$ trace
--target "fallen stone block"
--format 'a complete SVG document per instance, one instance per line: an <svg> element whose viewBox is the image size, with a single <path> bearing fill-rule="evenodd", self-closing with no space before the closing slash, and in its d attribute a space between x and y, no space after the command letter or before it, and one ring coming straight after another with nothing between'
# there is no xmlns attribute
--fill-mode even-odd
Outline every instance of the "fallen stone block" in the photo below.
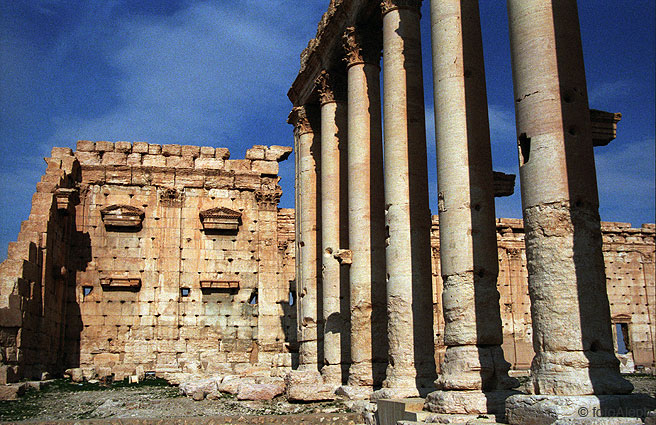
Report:
<svg viewBox="0 0 656 425"><path fill-rule="evenodd" d="M575 420L570 423L584 423L580 421L592 419L596 420L614 418L629 419L646 416L650 410L656 409L656 399L642 394L635 394L631 395L566 396L530 395L515 395L508 398L506 402L506 414L508 422L512 425L551 425L560 420Z"/></svg>
<svg viewBox="0 0 656 425"><path fill-rule="evenodd" d="M0 400L16 400L25 393L27 386L23 382L18 384L12 384L4 385L0 386Z"/></svg>
<svg viewBox="0 0 656 425"><path fill-rule="evenodd" d="M256 383L244 383L240 384L237 396L237 400L271 400L275 397L284 393L285 389L285 384L281 381L277 382L263 383L260 384Z"/></svg>
<svg viewBox="0 0 656 425"><path fill-rule="evenodd" d="M329 384L325 384L322 377L318 371L294 370L289 373L286 377L287 396L290 401L324 401L333 400L337 397L334 392L335 388Z"/></svg>

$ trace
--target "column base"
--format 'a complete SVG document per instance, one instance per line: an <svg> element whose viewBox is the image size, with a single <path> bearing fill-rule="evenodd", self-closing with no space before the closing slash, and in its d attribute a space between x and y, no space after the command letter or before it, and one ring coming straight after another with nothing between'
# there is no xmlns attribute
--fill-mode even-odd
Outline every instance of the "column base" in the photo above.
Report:
<svg viewBox="0 0 656 425"><path fill-rule="evenodd" d="M330 384L324 383L322 376L317 370L296 370L290 372L285 378L287 390L287 396L290 401L328 401L335 400L336 396L334 392L336 387Z"/></svg>
<svg viewBox="0 0 656 425"><path fill-rule="evenodd" d="M321 374L323 378L324 383L330 385L334 386L335 388L339 387L342 383L342 369L341 365L325 365L321 370Z"/></svg>
<svg viewBox="0 0 656 425"><path fill-rule="evenodd" d="M338 388L335 392L336 395L342 396L349 400L370 400L374 391L372 387L367 386L363 386L343 385Z"/></svg>
<svg viewBox="0 0 656 425"><path fill-rule="evenodd" d="M590 365L588 360L582 352L561 353L556 362L538 361L538 355L533 362L531 377L535 393L549 395L573 395L630 394L634 386L620 375L617 358L612 357L612 366L600 366Z"/></svg>
<svg viewBox="0 0 656 425"><path fill-rule="evenodd" d="M519 386L519 381L508 376L510 364L505 360L503 351L499 345L489 346L465 345L463 346L451 346L447 347L444 360L441 366L441 372L435 383L438 389L450 391L463 391L468 392L474 390L485 393L490 392L509 390Z"/></svg>
<svg viewBox="0 0 656 425"><path fill-rule="evenodd" d="M516 391L496 391L484 392L475 390L467 391L447 391L439 390L429 394L426 399L426 407L430 412L445 414L493 414L497 416L497 419L502 419L505 414L506 401L509 397L520 393Z"/></svg>
<svg viewBox="0 0 656 425"><path fill-rule="evenodd" d="M508 422L512 425L547 425L555 423L560 419L564 419L562 423L594 423L602 418L612 417L632 420L639 418L644 419L648 412L656 408L656 399L642 394L634 394L632 395L560 396L546 395L513 395L506 400L506 414ZM627 422L614 422L609 419L602 423L614 423L623 424Z"/></svg>

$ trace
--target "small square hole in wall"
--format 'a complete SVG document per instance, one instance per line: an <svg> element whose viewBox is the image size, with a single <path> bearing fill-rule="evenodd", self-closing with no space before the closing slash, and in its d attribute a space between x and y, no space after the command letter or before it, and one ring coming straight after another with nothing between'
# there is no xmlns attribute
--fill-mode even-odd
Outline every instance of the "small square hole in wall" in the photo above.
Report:
<svg viewBox="0 0 656 425"><path fill-rule="evenodd" d="M86 296L90 295L93 290L93 287L91 286L83 286L83 295Z"/></svg>
<svg viewBox="0 0 656 425"><path fill-rule="evenodd" d="M180 291L181 296L184 297L188 297L190 294L190 288L181 288Z"/></svg>

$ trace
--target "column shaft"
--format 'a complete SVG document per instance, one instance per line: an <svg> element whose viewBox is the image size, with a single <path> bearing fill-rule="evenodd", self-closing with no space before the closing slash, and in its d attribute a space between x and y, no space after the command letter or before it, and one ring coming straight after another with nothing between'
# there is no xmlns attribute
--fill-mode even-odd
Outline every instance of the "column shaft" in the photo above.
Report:
<svg viewBox="0 0 656 425"><path fill-rule="evenodd" d="M444 283L443 302L447 351L438 386L445 389L495 389L507 379L508 364L504 360L501 345L503 341L497 285L498 267L492 165L487 106L483 52L478 5L478 0L433 0L431 4L432 19L434 83L439 198L441 271ZM490 356L495 362L481 365L482 356ZM451 368L450 361L460 363ZM464 371L463 366L474 367Z"/></svg>
<svg viewBox="0 0 656 425"><path fill-rule="evenodd" d="M388 231L387 262L387 296L389 351L390 359L384 386L395 389L404 396L416 396L418 385L430 387L435 376L433 337L430 243L430 214L428 202L425 126L421 50L419 1L414 2L387 0L383 2L383 9L384 143L386 223Z"/></svg>
<svg viewBox="0 0 656 425"><path fill-rule="evenodd" d="M322 103L321 108L321 195L322 221L321 225L322 241L322 266L324 339L324 364L321 371L325 381L339 387L342 382L342 349L341 344L344 327L344 319L341 312L341 266L336 256L341 247L341 209L347 207L342 201L340 161L341 157L341 150L346 149L346 103L333 100Z"/></svg>
<svg viewBox="0 0 656 425"><path fill-rule="evenodd" d="M443 307L445 322L444 340L447 348L437 385L442 390L429 395L428 404L431 410L442 413L504 413L504 397L490 397L482 392L511 388L518 383L508 377L509 364L505 361L501 345L503 341L497 285L498 269L492 165L482 43L478 4L478 0L433 0L431 4L438 183L439 187L440 257L443 282Z"/></svg>
<svg viewBox="0 0 656 425"><path fill-rule="evenodd" d="M379 66L361 62L348 67L348 172L349 246L352 253L352 263L350 269L351 339L351 366L349 372L349 385L370 387L382 381L382 371L378 370L374 373L373 363L382 364L386 355L384 302L385 298L385 269L384 236L381 231L384 225L382 182L383 178Z"/></svg>
<svg viewBox="0 0 656 425"><path fill-rule="evenodd" d="M306 116L307 125L297 128L298 148L297 152L298 158L298 206L296 222L300 229L300 243L298 244L300 252L300 279L297 283L297 290L299 337L299 364L301 369L317 369L318 358L317 331L318 316L317 305L318 262L317 247L317 165L319 153L319 141Z"/></svg>
<svg viewBox="0 0 656 425"><path fill-rule="evenodd" d="M609 307L602 250L596 179L586 85L576 2L559 0L509 0L508 4L520 167L520 173L533 327L533 341L536 354L532 365L534 386L537 394L574 395L630 392L632 386L619 375L618 362L614 355Z"/></svg>

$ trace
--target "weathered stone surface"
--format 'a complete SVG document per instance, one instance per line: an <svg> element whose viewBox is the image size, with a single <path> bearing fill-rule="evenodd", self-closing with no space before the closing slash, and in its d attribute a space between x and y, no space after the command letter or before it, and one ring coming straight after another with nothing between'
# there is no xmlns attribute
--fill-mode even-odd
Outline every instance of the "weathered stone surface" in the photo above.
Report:
<svg viewBox="0 0 656 425"><path fill-rule="evenodd" d="M91 141L83 140L79 140L77 143L76 151L79 152L93 152L95 149L95 142Z"/></svg>
<svg viewBox="0 0 656 425"><path fill-rule="evenodd" d="M287 374L285 380L287 391L287 396L290 401L318 401L333 400L337 397L334 392L335 388L329 384L324 384L323 379L318 371L304 370L294 370Z"/></svg>
<svg viewBox="0 0 656 425"><path fill-rule="evenodd" d="M355 386L346 385L338 387L335 393L336 395L344 397L349 400L369 400L373 393L373 388L364 386Z"/></svg>
<svg viewBox="0 0 656 425"><path fill-rule="evenodd" d="M114 144L113 142L105 141L97 141L95 144L95 150L101 152L110 152L114 151Z"/></svg>
<svg viewBox="0 0 656 425"><path fill-rule="evenodd" d="M27 387L26 383L19 383L21 384L16 384L0 385L0 400L17 400L20 396L24 394Z"/></svg>
<svg viewBox="0 0 656 425"><path fill-rule="evenodd" d="M271 381L264 383L254 383L244 382L239 385L237 396L237 400L271 400L275 397L284 393L285 391L285 385L284 380L280 379L275 381Z"/></svg>
<svg viewBox="0 0 656 425"><path fill-rule="evenodd" d="M188 381L180 384L179 389L182 394L188 396L192 396L195 392L201 391L207 394L217 390L222 381L222 377L211 377L213 378L200 379Z"/></svg>
<svg viewBox="0 0 656 425"><path fill-rule="evenodd" d="M433 329L432 316L431 269L429 232L431 227L428 200L428 188L425 119L422 70L419 2L408 2L401 8L383 8L383 83L385 94L383 101L384 133L385 229L389 229L386 248L389 361L383 386L403 393L403 397L419 396L419 388L433 388L436 377L433 344Z"/></svg>
<svg viewBox="0 0 656 425"><path fill-rule="evenodd" d="M72 381L75 382L83 382L84 380L84 374L82 369L80 368L74 368L70 369L65 370L65 376L69 376Z"/></svg>
<svg viewBox="0 0 656 425"><path fill-rule="evenodd" d="M603 394L623 394L632 391L632 385L622 378L614 351L598 210L599 206L590 118L577 8L575 3L562 4L555 10L551 1L533 0L509 0L508 5L519 155L523 214L526 227L526 248L533 326L533 338L536 355L532 363L532 380L536 393L560 395Z"/></svg>
<svg viewBox="0 0 656 425"><path fill-rule="evenodd" d="M266 372L282 375L291 369L292 355L281 342L276 352L263 355L259 347L269 341L295 341L295 310L280 313L280 302L288 300L289 282L294 280L294 251L278 252L294 238L288 211L275 210L281 193L277 177L250 173L238 183L233 174L211 168L192 168L194 156L200 155L200 148L161 145L96 143L93 152L55 149L34 201L32 214L22 227L18 245L9 251L11 257L0 266L0 377L4 381L41 377L44 371L58 372L58 358L80 367L68 371L74 381L97 378L121 380L132 377L142 380L147 371L179 384L189 376L205 377L254 371L254 364ZM219 206L242 212L236 231L227 235L205 232L199 219L199 212ZM129 220L131 210L139 210L139 220L126 228L127 219L105 220L100 212L108 209L123 211ZM49 221L50 208L59 208L66 199L68 214ZM43 288L67 288L42 298ZM38 256L37 245L49 251L47 259ZM210 161L224 163L212 147ZM201 282L213 282L210 288L201 289ZM228 157L226 149L219 156Z"/></svg>
<svg viewBox="0 0 656 425"><path fill-rule="evenodd" d="M498 391L486 392L474 390L464 391L448 390L450 391L436 391L429 394L426 399L426 409L432 412L444 414L475 414L497 413L504 414L506 398L519 393L512 391Z"/></svg>
<svg viewBox="0 0 656 425"><path fill-rule="evenodd" d="M622 417L643 417L656 406L656 399L645 395L609 395L587 396L560 396L538 395L515 395L508 398L506 402L506 416L511 425L546 425L554 423L559 419L580 420L607 416Z"/></svg>

